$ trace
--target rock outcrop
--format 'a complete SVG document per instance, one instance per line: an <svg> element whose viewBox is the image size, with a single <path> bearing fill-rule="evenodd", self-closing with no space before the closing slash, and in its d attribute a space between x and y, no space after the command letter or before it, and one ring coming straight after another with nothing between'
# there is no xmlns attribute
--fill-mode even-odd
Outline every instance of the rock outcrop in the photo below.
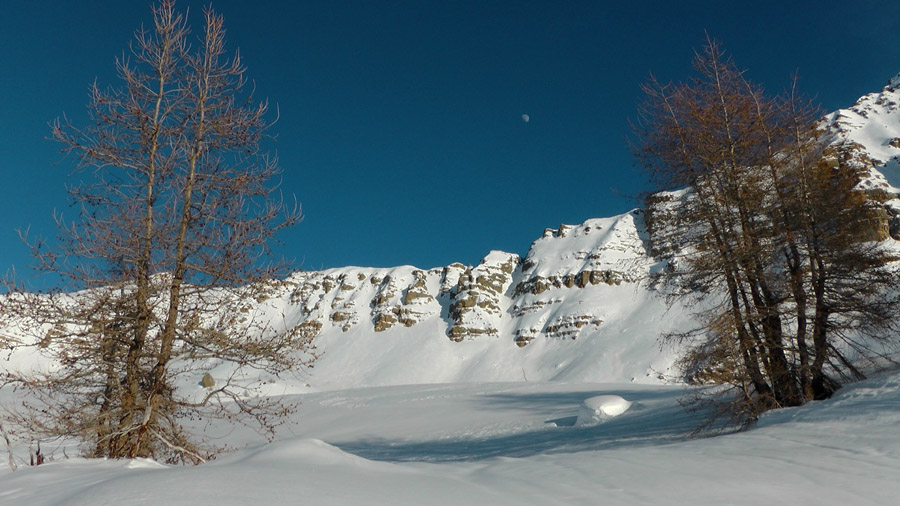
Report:
<svg viewBox="0 0 900 506"><path fill-rule="evenodd" d="M591 290L605 286L636 285L645 280L654 261L648 251L642 211L636 210L614 218L589 220L581 225L562 225L556 229L548 229L533 243L526 257L499 251L490 252L476 267L456 263L440 268L424 270L408 266L386 269L349 268L297 273L289 280L295 288L288 299L299 316L296 324L303 335L314 336L337 328L345 333L357 327L362 332L389 333L398 328L415 328L424 322L431 321L444 328L445 337L455 342L488 338L506 340L512 345L523 346L542 336L548 339L576 339L603 323L606 316L595 310L597 294ZM592 292L581 297L575 293L585 290ZM580 301L575 307L565 302Z"/></svg>
<svg viewBox="0 0 900 506"><path fill-rule="evenodd" d="M506 305L506 293L513 280L513 274L517 268L520 259L518 255L496 251L489 254L476 268L468 268L459 276L456 287L451 293L451 301L449 312L452 322L448 333L451 340L458 341L475 338L483 335L498 337L500 333L500 322L503 318Z"/></svg>

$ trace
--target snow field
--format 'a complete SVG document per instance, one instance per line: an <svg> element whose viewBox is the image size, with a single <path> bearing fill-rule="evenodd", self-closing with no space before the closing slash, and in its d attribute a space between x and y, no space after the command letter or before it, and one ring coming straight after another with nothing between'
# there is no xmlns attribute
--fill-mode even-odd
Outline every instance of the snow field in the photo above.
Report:
<svg viewBox="0 0 900 506"><path fill-rule="evenodd" d="M844 388L834 399L768 414L749 432L692 440L684 436L697 422L677 404L682 388L631 384L510 383L393 386L302 394L300 417L271 444L264 444L249 430L211 427L227 433L227 442L241 449L198 467L165 466L149 461L103 461L60 458L39 467L0 470L0 504L59 505L122 505L183 504L219 506L250 504L385 505L458 504L535 505L603 504L608 505L764 505L777 504L862 505L893 504L900 493L900 371ZM596 406L622 409L624 400L633 406L601 424L580 427L574 422L584 402Z"/></svg>

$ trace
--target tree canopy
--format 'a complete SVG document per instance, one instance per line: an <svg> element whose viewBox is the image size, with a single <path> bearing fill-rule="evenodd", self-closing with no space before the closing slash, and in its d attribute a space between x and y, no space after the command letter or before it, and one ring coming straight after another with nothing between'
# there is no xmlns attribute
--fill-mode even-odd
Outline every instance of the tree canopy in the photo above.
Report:
<svg viewBox="0 0 900 506"><path fill-rule="evenodd" d="M796 78L786 93L773 97L751 82L713 40L694 59L695 77L686 83L662 84L652 78L643 88L645 95L636 129L636 153L660 188L677 191L651 194L648 201L650 231L658 250L668 250L671 262L663 277L670 296L693 300L702 324L688 332L667 337L686 347L680 365L690 380L730 384L738 398L728 409L747 422L765 410L828 397L846 379L862 378L867 367L882 364L895 340L898 295L895 257L879 220L879 200L858 187L863 168L853 166L820 123L821 111L796 92Z"/></svg>

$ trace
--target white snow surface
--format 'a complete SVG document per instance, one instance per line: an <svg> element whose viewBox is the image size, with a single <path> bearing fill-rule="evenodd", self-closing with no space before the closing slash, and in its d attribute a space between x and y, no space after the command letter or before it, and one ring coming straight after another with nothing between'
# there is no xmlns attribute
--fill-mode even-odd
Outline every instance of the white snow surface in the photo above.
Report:
<svg viewBox="0 0 900 506"><path fill-rule="evenodd" d="M535 276L547 277L574 274L587 270L613 270L623 273L627 279L639 279L647 274L653 261L647 254L645 247L646 234L643 230L643 224L640 211L634 211L614 217L591 219L578 226L562 225L556 229L546 229L542 237L533 242L525 260L526 267L523 277L528 278Z"/></svg>
<svg viewBox="0 0 900 506"><path fill-rule="evenodd" d="M197 467L166 466L148 460L108 461L63 458L59 449L43 448L53 452L53 461L38 467L0 468L0 504L39 506L190 504L194 506L222 506L251 504L380 505L456 505L460 504L523 505L769 505L773 504L866 505L894 504L900 492L900 372L895 371L845 388L832 399L767 414L753 430L704 439L688 439L684 436L697 422L676 403L683 390L673 386L623 384L513 383L418 385L368 388L303 394L292 398L302 402L300 417L271 444L263 444L243 430L218 427L239 450ZM573 424L580 404L598 396L620 396L634 401L632 408L598 425L580 427Z"/></svg>

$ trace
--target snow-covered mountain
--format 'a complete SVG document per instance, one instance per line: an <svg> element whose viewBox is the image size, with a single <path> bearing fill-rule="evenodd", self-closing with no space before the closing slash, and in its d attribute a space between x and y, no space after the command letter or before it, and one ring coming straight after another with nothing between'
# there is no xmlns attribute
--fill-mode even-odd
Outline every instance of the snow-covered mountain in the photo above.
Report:
<svg viewBox="0 0 900 506"><path fill-rule="evenodd" d="M675 351L661 346L658 339L665 333L690 326L690 312L681 307L668 307L650 283L649 274L662 267L666 245L654 244L645 222L648 212L638 209L624 214L546 230L541 237L534 241L525 257L493 250L476 267L457 264L424 270L408 266L385 269L351 267L293 274L268 304L288 315L288 319L314 338L320 357L307 380L315 389L412 383L539 380L660 382L671 378ZM854 106L827 115L822 122L833 134L833 143L853 162L865 167L870 175L860 184L886 202L878 224L879 238L900 237L900 83L900 75L879 92L865 95Z"/></svg>
<svg viewBox="0 0 900 506"><path fill-rule="evenodd" d="M649 254L650 245L640 209L614 217L589 220L580 225L548 229L532 245L525 257L493 250L476 266L457 264L425 270L409 266L384 269L354 267L299 273L290 276L264 304L271 314L280 314L311 337L320 356L307 380L314 389L413 383L544 380L660 382L670 369L674 354L659 347L658 336L689 321L684 311L668 309L663 301L649 286L649 275L660 263Z"/></svg>
<svg viewBox="0 0 900 506"><path fill-rule="evenodd" d="M860 184L869 191L882 193L879 197L886 200L883 228L895 239L900 240L900 148L900 74L891 79L881 91L864 95L853 106L830 113L824 119L824 123L835 135L833 144L841 148L848 157L850 162L854 163L868 171L868 177Z"/></svg>
<svg viewBox="0 0 900 506"><path fill-rule="evenodd" d="M293 327L312 339L318 358L310 370L299 372L301 383L290 380L278 385L287 392L405 384L508 381L544 381L661 383L678 377L673 364L678 351L659 344L666 332L684 330L692 325L691 311L681 306L668 306L652 284L650 274L664 267L672 246L655 242L649 226L654 215L678 203L680 193L670 193L650 210L636 209L622 215L549 228L533 242L525 257L495 250L487 254L477 266L455 264L428 269L405 266L390 268L349 267L296 273L273 285L270 292L248 303L248 309L280 326ZM827 115L822 122L833 134L833 143L849 161L867 169L870 176L860 183L885 203L875 228L880 239L900 239L900 89L900 75L879 92L865 95L854 106Z"/></svg>

